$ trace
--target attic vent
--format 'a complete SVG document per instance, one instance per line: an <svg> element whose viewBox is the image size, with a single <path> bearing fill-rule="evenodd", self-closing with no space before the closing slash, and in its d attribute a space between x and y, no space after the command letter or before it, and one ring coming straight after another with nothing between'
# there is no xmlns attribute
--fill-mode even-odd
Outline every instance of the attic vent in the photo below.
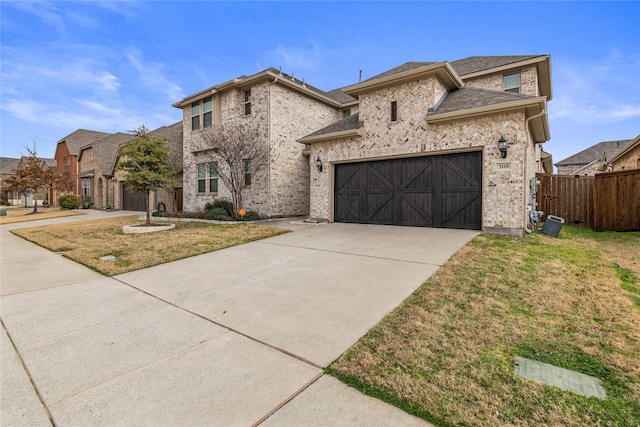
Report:
<svg viewBox="0 0 640 427"><path fill-rule="evenodd" d="M504 170L506 169L510 169L510 163L498 163L498 169Z"/></svg>

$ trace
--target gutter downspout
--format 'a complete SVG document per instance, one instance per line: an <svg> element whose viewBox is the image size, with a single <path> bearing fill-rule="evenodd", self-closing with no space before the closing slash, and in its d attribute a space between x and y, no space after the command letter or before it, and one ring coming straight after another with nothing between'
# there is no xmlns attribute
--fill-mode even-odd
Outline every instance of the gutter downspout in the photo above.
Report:
<svg viewBox="0 0 640 427"><path fill-rule="evenodd" d="M546 106L541 112L535 115L530 117L525 120L525 124L527 147L529 142L529 123L532 119L539 118L547 112ZM537 208L536 203L536 196L534 190L533 192L530 187L531 208L532 210ZM534 231L528 228L528 224L525 223L524 230L528 235ZM535 147L536 142L533 146ZM535 180L535 174L534 177ZM528 213L531 214L531 212Z"/></svg>

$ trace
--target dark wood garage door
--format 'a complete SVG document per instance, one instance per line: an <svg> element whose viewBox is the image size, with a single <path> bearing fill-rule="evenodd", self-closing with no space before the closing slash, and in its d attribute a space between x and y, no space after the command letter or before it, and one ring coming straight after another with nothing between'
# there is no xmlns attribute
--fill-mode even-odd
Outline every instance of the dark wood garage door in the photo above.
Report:
<svg viewBox="0 0 640 427"><path fill-rule="evenodd" d="M334 220L338 222L436 227L470 229L480 229L482 212L482 152L477 152L342 164L338 164L335 169L334 210Z"/></svg>
<svg viewBox="0 0 640 427"><path fill-rule="evenodd" d="M147 207L147 197L146 193L142 192L136 192L129 190L125 185L123 188L123 210L142 211L146 211Z"/></svg>

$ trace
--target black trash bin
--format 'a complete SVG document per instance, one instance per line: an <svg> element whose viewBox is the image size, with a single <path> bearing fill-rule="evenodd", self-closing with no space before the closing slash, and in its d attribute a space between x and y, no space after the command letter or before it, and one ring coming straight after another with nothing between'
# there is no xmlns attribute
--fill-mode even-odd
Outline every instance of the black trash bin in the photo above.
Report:
<svg viewBox="0 0 640 427"><path fill-rule="evenodd" d="M553 215L548 215L541 231L543 233L557 238L564 222L564 219Z"/></svg>

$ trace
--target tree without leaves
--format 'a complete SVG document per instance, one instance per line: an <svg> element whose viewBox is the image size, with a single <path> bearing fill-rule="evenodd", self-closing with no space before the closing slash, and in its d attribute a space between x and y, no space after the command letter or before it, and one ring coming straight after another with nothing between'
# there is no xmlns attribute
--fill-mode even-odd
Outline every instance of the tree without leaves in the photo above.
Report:
<svg viewBox="0 0 640 427"><path fill-rule="evenodd" d="M175 184L175 176L178 168L169 161L169 149L165 139L148 136L148 130L143 124L141 127L130 132L134 135L134 139L121 147L119 153L124 159L118 164L117 169L126 172L124 180L126 185L134 191L145 192L149 198L151 192L163 187ZM146 205L146 224L150 224L150 214L149 203Z"/></svg>
<svg viewBox="0 0 640 427"><path fill-rule="evenodd" d="M38 191L46 191L57 186L59 178L55 171L47 165L43 159L38 158L36 144L34 140L32 148L26 147L28 154L16 169L13 170L14 175L6 178L3 183L3 187L2 191L7 192L14 191L25 195L32 194L34 197L34 208L32 213L37 213L37 197Z"/></svg>
<svg viewBox="0 0 640 427"><path fill-rule="evenodd" d="M238 212L243 206L243 190L248 186L245 181L246 165L250 165L250 172L252 176L257 175L269 162L269 153L267 145L259 139L257 133L253 133L240 126L226 124L214 126L202 134L202 139L206 145L214 151L216 159L220 164L218 168L218 174L223 183L231 193L234 210L234 218L237 218Z"/></svg>

